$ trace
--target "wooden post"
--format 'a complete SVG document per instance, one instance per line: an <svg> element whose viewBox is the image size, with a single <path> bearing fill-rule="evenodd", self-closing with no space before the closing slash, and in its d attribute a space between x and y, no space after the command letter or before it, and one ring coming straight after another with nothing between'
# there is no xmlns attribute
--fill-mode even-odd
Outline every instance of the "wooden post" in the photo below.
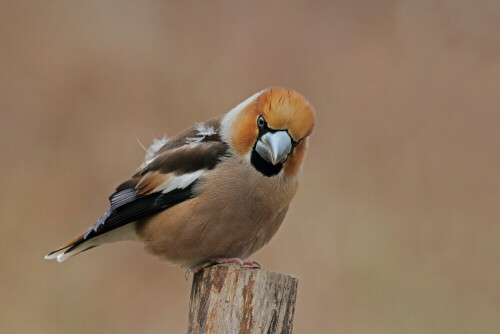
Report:
<svg viewBox="0 0 500 334"><path fill-rule="evenodd" d="M212 333L292 333L292 328L298 281L298 277L272 272L255 269L242 268L238 265L228 264L209 267L194 275L192 286L188 330L188 334Z"/></svg>

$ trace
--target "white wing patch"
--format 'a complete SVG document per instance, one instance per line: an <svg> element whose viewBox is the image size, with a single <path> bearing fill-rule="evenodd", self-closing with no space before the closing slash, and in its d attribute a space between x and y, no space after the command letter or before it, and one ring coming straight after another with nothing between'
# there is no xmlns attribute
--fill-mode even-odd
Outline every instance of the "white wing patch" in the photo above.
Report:
<svg viewBox="0 0 500 334"><path fill-rule="evenodd" d="M169 140L165 133L162 138L158 139L157 138L153 138L153 142L151 146L146 150L145 159L147 161L151 160L154 156Z"/></svg>
<svg viewBox="0 0 500 334"><path fill-rule="evenodd" d="M205 170L199 170L192 173L188 173L180 175L174 175L169 178L165 183L158 187L155 191L162 191L163 193L167 193L175 189L184 189L199 178L200 176L204 174Z"/></svg>
<svg viewBox="0 0 500 334"><path fill-rule="evenodd" d="M217 132L212 126L208 127L204 124L202 123L198 123L196 127L197 132L198 130L197 137L187 137L185 142L189 145L195 145L201 142L205 139L206 136L209 136L217 134Z"/></svg>

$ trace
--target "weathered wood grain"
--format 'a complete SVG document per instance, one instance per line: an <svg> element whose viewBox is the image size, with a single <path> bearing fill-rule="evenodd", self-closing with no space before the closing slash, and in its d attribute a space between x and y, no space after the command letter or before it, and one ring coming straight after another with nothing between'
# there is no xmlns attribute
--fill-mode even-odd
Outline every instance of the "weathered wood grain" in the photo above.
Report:
<svg viewBox="0 0 500 334"><path fill-rule="evenodd" d="M242 268L238 265L229 265L225 264L215 266L205 269L194 276L192 287L188 328L188 333L192 334L197 333L291 333L293 322L298 281L298 277L278 273L253 269Z"/></svg>

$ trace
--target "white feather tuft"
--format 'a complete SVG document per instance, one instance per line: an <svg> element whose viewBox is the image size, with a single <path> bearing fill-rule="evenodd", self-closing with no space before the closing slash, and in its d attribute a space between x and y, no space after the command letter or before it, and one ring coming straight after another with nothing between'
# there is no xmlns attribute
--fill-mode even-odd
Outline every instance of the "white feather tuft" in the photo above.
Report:
<svg viewBox="0 0 500 334"><path fill-rule="evenodd" d="M208 127L204 124L199 122L196 126L196 130L198 131L197 136L198 137L187 137L185 142L189 145L195 145L200 143L204 140L206 136L209 136L217 134L217 132L212 126Z"/></svg>
<svg viewBox="0 0 500 334"><path fill-rule="evenodd" d="M196 145L200 143L205 138L203 137L187 137L186 139L186 143L189 145Z"/></svg>
<svg viewBox="0 0 500 334"><path fill-rule="evenodd" d="M199 136L208 136L213 135L217 133L216 131L212 126L208 127L204 124L202 123L198 123L196 127Z"/></svg>
<svg viewBox="0 0 500 334"><path fill-rule="evenodd" d="M151 146L146 150L145 159L146 161L151 160L154 156L169 140L165 133L162 138L158 139L157 138L153 138L153 142Z"/></svg>

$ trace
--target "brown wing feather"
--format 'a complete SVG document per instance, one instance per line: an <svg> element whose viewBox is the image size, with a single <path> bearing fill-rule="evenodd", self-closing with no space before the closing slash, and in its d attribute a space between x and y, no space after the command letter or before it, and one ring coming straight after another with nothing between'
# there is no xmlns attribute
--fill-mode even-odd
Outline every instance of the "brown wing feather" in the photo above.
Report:
<svg viewBox="0 0 500 334"><path fill-rule="evenodd" d="M142 178L142 176L139 171L138 173L135 174L130 178L119 185L116 189L116 191L119 191L131 188L135 188Z"/></svg>
<svg viewBox="0 0 500 334"><path fill-rule="evenodd" d="M156 188L168 180L172 173L179 174L187 173L202 169L212 169L217 163L220 157L226 153L227 149L227 145L221 141L220 134L220 123L222 116L208 120L200 125L204 127L213 129L215 133L201 137L199 135L198 126L192 127L184 131L172 138L163 146L158 151L148 165L143 166L139 171L130 178L119 185L116 189L118 191L131 188L137 188L137 194L150 194ZM189 139L200 137L199 145L188 145Z"/></svg>
<svg viewBox="0 0 500 334"><path fill-rule="evenodd" d="M153 193L155 189L159 187L166 182L167 182L172 173L164 174L160 172L156 171L154 172L147 172L136 186L137 191L136 192L137 195L147 195Z"/></svg>
<svg viewBox="0 0 500 334"><path fill-rule="evenodd" d="M170 139L163 147L158 150L157 155L161 154L168 151L184 146L187 142L189 138L197 137L198 131L197 126L185 130L176 136ZM220 134L220 123L223 116L219 116L206 121L202 125L207 128L211 128L215 130L215 134L210 135L204 137L203 142L217 142L221 141Z"/></svg>

